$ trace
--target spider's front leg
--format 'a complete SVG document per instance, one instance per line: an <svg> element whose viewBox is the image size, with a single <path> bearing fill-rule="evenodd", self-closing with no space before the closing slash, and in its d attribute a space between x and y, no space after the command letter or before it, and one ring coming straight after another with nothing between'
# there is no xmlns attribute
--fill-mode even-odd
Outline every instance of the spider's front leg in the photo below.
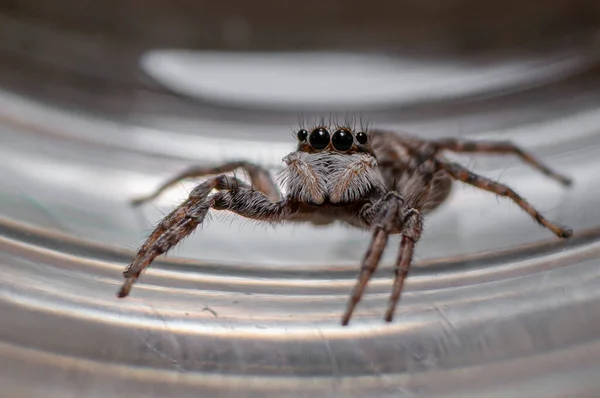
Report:
<svg viewBox="0 0 600 398"><path fill-rule="evenodd" d="M385 318L388 323L392 321L394 312L402 291L405 279L408 274L412 261L415 244L420 239L423 222L420 210L426 201L431 190L431 185L436 169L435 162L428 160L422 164L405 184L400 194L395 192L387 192L382 199L372 205L367 204L361 214L367 223L371 223L374 227L371 243L363 260L359 277L356 283L346 310L342 318L342 325L346 326L363 294L365 288L376 269L379 263L387 242L390 233L402 233L402 239L400 248L395 265L395 277L393 288Z"/></svg>
<svg viewBox="0 0 600 398"><path fill-rule="evenodd" d="M404 199L395 192L388 192L380 201L373 205L368 204L367 214L366 218L372 215L375 221L373 231L371 243L363 259L360 271L359 276L353 290L346 310L342 318L342 325L347 326L356 306L362 297L365 288L379 264L382 255L387 243L389 235L392 231L398 217L399 210L403 205Z"/></svg>
<svg viewBox="0 0 600 398"><path fill-rule="evenodd" d="M404 283L412 263L414 248L422 233L423 222L421 214L414 209L410 209L405 220L405 225L400 248L396 262L395 269L395 278L392 292L384 318L386 322L392 322L397 304L398 303L403 289Z"/></svg>
<svg viewBox="0 0 600 398"><path fill-rule="evenodd" d="M292 213L292 205L286 198L276 202L272 200L263 193L254 190L246 184L233 177L222 175L210 179L196 187L190 194L188 198L161 221L139 250L133 262L124 270L123 274L126 279L118 294L120 298L126 297L143 270L147 268L157 256L165 253L193 231L203 222L206 215L211 208L218 210L228 210L244 217L261 221L273 222L282 220ZM216 194L210 195L213 190L218 190Z"/></svg>

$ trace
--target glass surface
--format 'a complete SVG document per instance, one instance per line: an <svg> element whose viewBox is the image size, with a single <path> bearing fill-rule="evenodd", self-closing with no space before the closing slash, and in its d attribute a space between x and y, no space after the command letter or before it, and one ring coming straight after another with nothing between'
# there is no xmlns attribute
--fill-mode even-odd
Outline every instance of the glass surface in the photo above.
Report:
<svg viewBox="0 0 600 398"><path fill-rule="evenodd" d="M34 73L15 62L3 63L0 96L0 370L0 384L8 396L166 396L299 397L498 396L597 396L600 392L600 115L600 52L593 46L534 55L418 60L404 56L367 56L357 53L256 53L148 50L137 55L138 67L150 86L93 86L89 67L81 77L65 75L53 81L50 64ZM575 180L573 187L565 189L512 157L448 155L482 174L510 185L553 221L575 228L574 238L560 242L509 200L456 183L450 199L428 218L394 323L383 323L399 238L391 239L383 261L347 329L338 325L371 234L342 226L280 225L275 228L215 211L209 223L152 265L125 300L116 299L122 271L154 225L198 183L189 180L139 209L128 205L132 198L149 193L164 180L192 164L211 164L242 158L266 165L276 176L282 157L294 149L298 118L309 120L316 115L310 104L326 109L343 109L374 125L431 138L454 137L513 141ZM326 83L328 92L312 104L309 95ZM285 66L302 65L302 77ZM335 81L319 83L324 76L335 76ZM383 76L369 76L369 70L380 71ZM277 71L276 87L270 78Z"/></svg>

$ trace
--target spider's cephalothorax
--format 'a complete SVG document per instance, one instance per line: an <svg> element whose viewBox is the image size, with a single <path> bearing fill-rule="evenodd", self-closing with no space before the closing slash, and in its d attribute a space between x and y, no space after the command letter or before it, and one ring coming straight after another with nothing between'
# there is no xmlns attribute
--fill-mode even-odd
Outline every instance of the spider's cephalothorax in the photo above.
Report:
<svg viewBox="0 0 600 398"><path fill-rule="evenodd" d="M511 199L541 225L563 239L572 236L572 229L561 227L549 221L530 204L509 187L476 174L459 164L450 162L443 157L443 151L506 154L514 154L548 176L568 186L571 180L556 173L510 142L478 142L449 139L430 141L383 131L355 131L347 127L318 126L309 130L297 130L298 148L283 159L286 166L280 175L285 191L283 197L267 170L260 166L244 161L234 161L214 167L193 167L167 181L151 195L137 200L133 204L140 204L152 199L169 187L185 178L213 175L192 191L187 199L161 221L139 250L137 256L124 272L125 282L117 296L124 297L128 295L133 284L156 257L166 252L200 225L210 209L230 211L244 217L264 222L311 222L315 224L326 224L337 221L372 231L371 244L363 259L358 278L342 320L342 325L347 325L368 282L378 265L390 234L402 234L401 244L395 266L395 279L385 319L391 321L412 261L414 247L421 235L423 224L423 215L439 206L449 195L453 179ZM244 169L250 178L251 186L226 173Z"/></svg>
<svg viewBox="0 0 600 398"><path fill-rule="evenodd" d="M332 135L327 127L316 127L310 133L303 129L298 132L298 150L290 154L283 159L287 166L280 175L288 196L298 202L316 206L339 205L349 204L365 200L375 194L381 195L385 190L383 178L378 168L376 158L369 145L368 136L365 132L355 133L349 129L343 128L336 129Z"/></svg>

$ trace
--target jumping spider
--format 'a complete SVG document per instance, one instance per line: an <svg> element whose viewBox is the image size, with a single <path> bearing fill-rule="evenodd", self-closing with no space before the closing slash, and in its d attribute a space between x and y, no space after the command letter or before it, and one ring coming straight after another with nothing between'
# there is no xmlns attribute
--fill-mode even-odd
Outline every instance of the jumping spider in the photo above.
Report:
<svg viewBox="0 0 600 398"><path fill-rule="evenodd" d="M401 234L402 238L395 266L395 279L384 321L391 322L411 264L414 247L422 234L423 216L443 203L449 195L453 180L458 180L476 187L511 199L541 225L561 238L570 238L573 230L556 225L545 218L530 204L509 187L474 173L461 165L449 161L442 156L443 151L468 153L513 154L543 173L565 185L571 185L569 179L556 173L510 142L475 142L449 138L431 141L384 131L358 131L342 126L319 126L309 130L301 129L297 132L297 149L282 159L287 166L281 173L281 179L286 195L282 196L266 169L258 165L242 161L231 162L215 167L193 167L167 181L152 195L133 201L137 205L153 199L169 187L185 178L215 175L193 189L188 198L161 221L139 250L134 260L124 271L125 281L117 296L121 298L128 295L134 283L156 257L168 251L202 223L209 209L228 210L246 218L268 222L310 222L321 225L341 221L352 226L373 231L371 243L363 259L359 274L341 323L347 326L368 282L378 265L390 234ZM241 168L249 175L251 185L223 173L231 172Z"/></svg>

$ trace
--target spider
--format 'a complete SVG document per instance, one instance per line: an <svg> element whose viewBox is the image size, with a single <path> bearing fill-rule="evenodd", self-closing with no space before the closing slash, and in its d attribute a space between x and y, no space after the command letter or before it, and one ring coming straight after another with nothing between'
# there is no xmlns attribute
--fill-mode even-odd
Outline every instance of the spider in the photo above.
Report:
<svg viewBox="0 0 600 398"><path fill-rule="evenodd" d="M297 131L297 149L282 159L286 166L279 176L286 193L284 197L264 167L244 161L234 161L214 167L193 167L167 181L151 195L132 201L135 206L150 201L181 180L192 177L213 176L193 188L188 198L162 220L140 248L134 260L123 272L125 281L118 293L119 298L127 297L135 282L156 257L165 253L202 224L209 210L227 210L245 218L266 222L309 222L320 225L340 221L354 227L371 230L372 235L370 245L363 258L358 277L341 320L343 327L348 324L369 280L377 268L390 234L401 234L401 242L395 264L395 279L384 319L391 323L412 261L414 248L423 231L423 216L435 209L448 198L454 179L512 200L541 225L561 238L570 238L573 232L550 221L510 187L489 179L443 157L443 152L499 154L513 154L541 172L566 186L571 185L571 180L555 172L510 142L486 142L454 139L426 140L382 130L358 130L345 126L321 125L308 130L303 128ZM243 170L249 177L251 185L225 173Z"/></svg>

